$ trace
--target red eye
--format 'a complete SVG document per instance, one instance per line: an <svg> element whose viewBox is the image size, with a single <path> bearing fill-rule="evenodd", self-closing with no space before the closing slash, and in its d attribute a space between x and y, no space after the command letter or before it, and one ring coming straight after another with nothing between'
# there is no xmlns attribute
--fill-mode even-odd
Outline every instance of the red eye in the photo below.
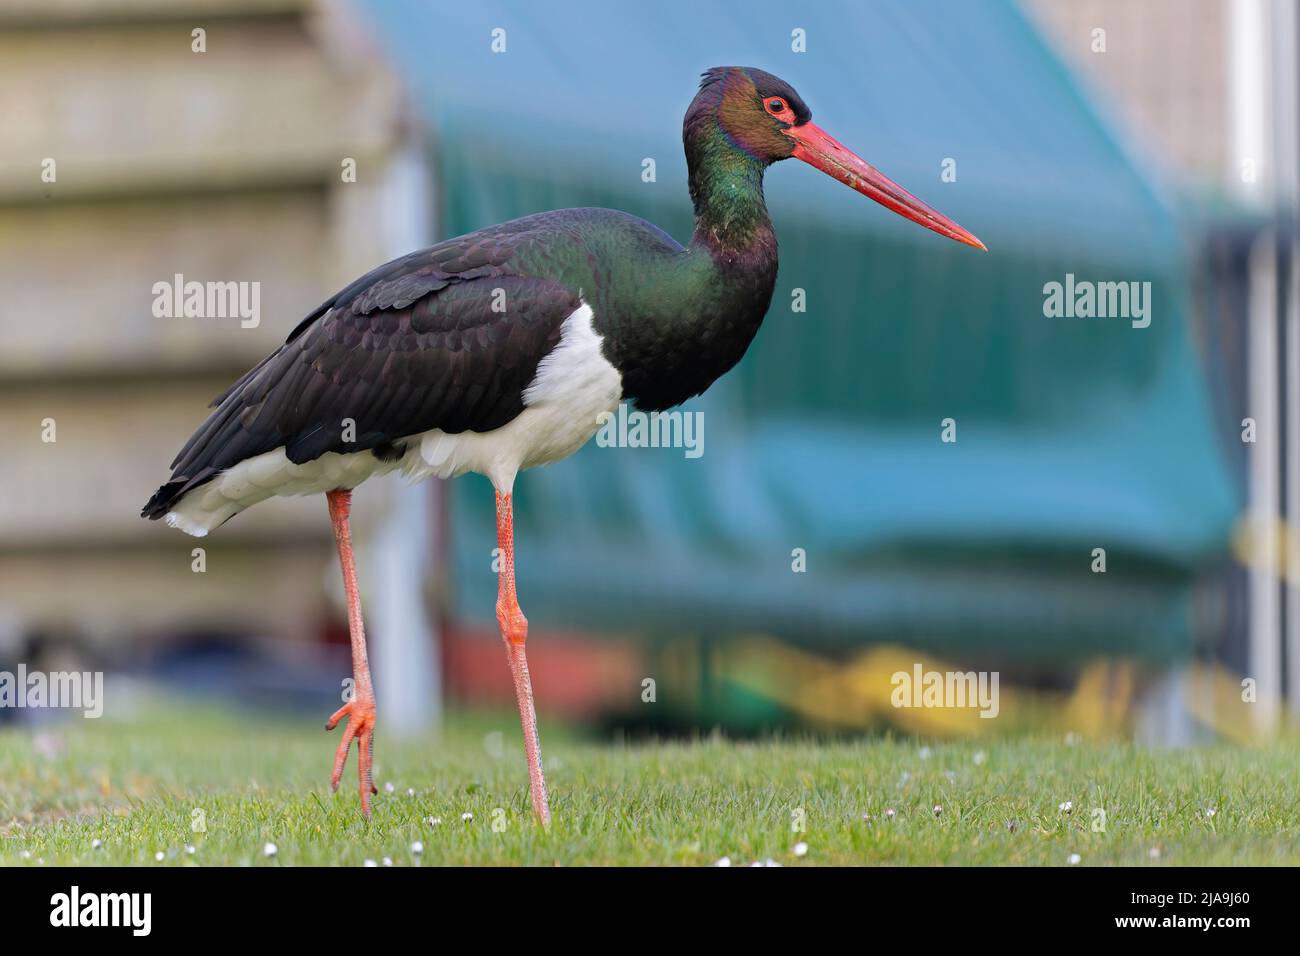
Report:
<svg viewBox="0 0 1300 956"><path fill-rule="evenodd" d="M792 124L795 122L795 116L787 101L779 97L772 97L764 100L764 107L767 112L775 118L785 123Z"/></svg>

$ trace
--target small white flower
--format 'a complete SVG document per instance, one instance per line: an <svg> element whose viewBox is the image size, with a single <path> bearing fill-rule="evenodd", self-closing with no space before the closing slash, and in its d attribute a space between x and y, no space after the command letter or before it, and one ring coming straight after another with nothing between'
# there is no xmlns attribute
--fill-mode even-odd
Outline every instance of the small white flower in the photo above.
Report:
<svg viewBox="0 0 1300 956"><path fill-rule="evenodd" d="M386 782L384 786L385 792L390 794L394 792L396 788L392 782Z"/></svg>
<svg viewBox="0 0 1300 956"><path fill-rule="evenodd" d="M196 848L192 845L187 844L184 848L185 852L189 855L195 854Z"/></svg>
<svg viewBox="0 0 1300 956"><path fill-rule="evenodd" d="M415 855L419 855L423 853L424 849L423 843L420 841L415 841L410 846L410 852Z"/></svg>
<svg viewBox="0 0 1300 956"><path fill-rule="evenodd" d="M462 821L469 822L473 820L473 816L472 812L465 811L461 816Z"/></svg>
<svg viewBox="0 0 1300 956"><path fill-rule="evenodd" d="M1205 809L1205 816L1208 818L1214 817L1218 811L1214 807L1210 807Z"/></svg>
<svg viewBox="0 0 1300 956"><path fill-rule="evenodd" d="M372 859L366 859L363 864L364 867L378 867L376 861Z"/></svg>
<svg viewBox="0 0 1300 956"><path fill-rule="evenodd" d="M382 860L384 867L391 867L393 864L392 858L385 856Z"/></svg>
<svg viewBox="0 0 1300 956"><path fill-rule="evenodd" d="M92 841L91 846L92 849L97 850L101 849L103 847L103 843L101 839L96 838Z"/></svg>
<svg viewBox="0 0 1300 956"><path fill-rule="evenodd" d="M1062 812L1068 814L1072 813L1073 806L1072 801L1067 800L1058 805L1058 809Z"/></svg>
<svg viewBox="0 0 1300 956"><path fill-rule="evenodd" d="M809 848L807 842L799 842L794 845L792 852L797 857L803 857L807 855Z"/></svg>
<svg viewBox="0 0 1300 956"><path fill-rule="evenodd" d="M431 816L426 818L426 823L431 826L436 826L441 825L442 819L438 817Z"/></svg>
<svg viewBox="0 0 1300 956"><path fill-rule="evenodd" d="M980 750L974 753L972 759L977 766L985 763L987 759L986 751Z"/></svg>
<svg viewBox="0 0 1300 956"><path fill-rule="evenodd" d="M154 856L155 861L162 862L165 858L165 853L162 851L157 851Z"/></svg>
<svg viewBox="0 0 1300 956"><path fill-rule="evenodd" d="M943 805L935 804L933 808L933 812L935 816L941 815L943 811Z"/></svg>
<svg viewBox="0 0 1300 956"><path fill-rule="evenodd" d="M32 858L32 853L28 850L23 850L20 855L22 859L26 860Z"/></svg>
<svg viewBox="0 0 1300 956"><path fill-rule="evenodd" d="M1076 853L1072 853L1068 858L1068 862L1072 865L1077 864L1081 862L1081 856Z"/></svg>
<svg viewBox="0 0 1300 956"><path fill-rule="evenodd" d="M862 815L862 821L868 821L872 818L869 812L864 812Z"/></svg>
<svg viewBox="0 0 1300 956"><path fill-rule="evenodd" d="M1148 857L1153 860L1161 858L1161 851L1159 847L1151 847L1148 852Z"/></svg>
<svg viewBox="0 0 1300 956"><path fill-rule="evenodd" d="M888 818L892 818L896 815L896 811L892 808L885 809L885 816Z"/></svg>
<svg viewBox="0 0 1300 956"><path fill-rule="evenodd" d="M771 858L766 858L761 865L765 867L779 867L782 865Z"/></svg>
<svg viewBox="0 0 1300 956"><path fill-rule="evenodd" d="M922 746L918 753L919 758L926 761L931 755L931 748L928 746Z"/></svg>
<svg viewBox="0 0 1300 956"><path fill-rule="evenodd" d="M414 788L408 788L406 792L408 797L414 797L416 794Z"/></svg>
<svg viewBox="0 0 1300 956"><path fill-rule="evenodd" d="M1074 732L1070 732L1065 735L1064 742L1066 746L1071 747L1075 746L1079 742L1080 738L1078 734Z"/></svg>
<svg viewBox="0 0 1300 956"><path fill-rule="evenodd" d="M263 848L263 855L268 858L276 856L278 852L278 847L273 842L267 842Z"/></svg>
<svg viewBox="0 0 1300 956"><path fill-rule="evenodd" d="M724 856L716 861L713 865L716 867L732 867L732 862L730 856Z"/></svg>
<svg viewBox="0 0 1300 956"><path fill-rule="evenodd" d="M903 771L900 776L900 784L907 784L910 780L911 775L909 771Z"/></svg>

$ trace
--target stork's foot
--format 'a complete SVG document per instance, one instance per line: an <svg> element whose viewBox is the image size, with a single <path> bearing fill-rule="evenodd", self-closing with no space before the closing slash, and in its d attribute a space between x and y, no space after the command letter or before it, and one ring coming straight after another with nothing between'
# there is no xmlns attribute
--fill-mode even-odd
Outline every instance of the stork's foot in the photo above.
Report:
<svg viewBox="0 0 1300 956"><path fill-rule="evenodd" d="M345 715L348 719L343 736L337 748L331 780L332 789L337 792L352 740L357 740L359 754L358 765L362 814L368 819L371 815L371 796L378 793L373 781L372 765L374 732L376 713L373 695L355 697L332 715L326 725L326 731L333 730Z"/></svg>

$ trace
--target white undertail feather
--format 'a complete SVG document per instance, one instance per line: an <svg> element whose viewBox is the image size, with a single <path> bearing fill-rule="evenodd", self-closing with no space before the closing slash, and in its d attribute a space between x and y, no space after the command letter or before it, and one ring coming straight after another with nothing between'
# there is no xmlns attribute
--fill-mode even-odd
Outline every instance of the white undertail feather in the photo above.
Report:
<svg viewBox="0 0 1300 956"><path fill-rule="evenodd" d="M469 471L487 476L501 493L510 493L518 471L559 460L573 453L596 433L600 414L615 410L622 394L621 375L601 353L601 338L592 327L593 311L585 302L564 321L558 346L541 360L535 376L523 393L524 410L512 421L494 431L451 434L436 429L405 438L406 454L393 460L381 461L370 452L328 453L300 465L289 462L283 447L246 459L179 499L165 518L167 524L199 538L245 508L271 497L316 494L340 488L354 488L370 477L399 470L411 480L454 477Z"/></svg>

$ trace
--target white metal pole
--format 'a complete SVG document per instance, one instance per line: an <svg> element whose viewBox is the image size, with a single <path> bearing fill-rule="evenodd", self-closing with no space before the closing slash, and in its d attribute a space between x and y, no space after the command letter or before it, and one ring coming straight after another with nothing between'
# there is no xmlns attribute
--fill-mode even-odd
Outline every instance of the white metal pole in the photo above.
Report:
<svg viewBox="0 0 1300 956"><path fill-rule="evenodd" d="M1286 490L1286 547L1284 567L1287 600L1283 638L1286 648L1286 687L1290 712L1300 715L1300 568L1296 567L1300 556L1300 453L1300 278L1297 274L1297 256L1300 246L1296 241L1297 205L1300 200L1300 97L1297 46L1300 21L1294 0L1274 0L1272 40L1274 180L1275 203L1284 227L1292 240L1287 244L1289 265L1285 307L1285 367L1284 378L1286 438L1284 486Z"/></svg>
<svg viewBox="0 0 1300 956"><path fill-rule="evenodd" d="M367 543L371 581L375 683L381 726L399 733L425 731L441 719L442 702L438 622L429 612L425 598L427 575L441 573L430 538L436 501L440 482L412 485L397 478L387 479L395 484L377 532ZM385 257L392 259L432 243L433 198L427 157L414 135L386 165L377 210L381 218L381 238Z"/></svg>
<svg viewBox="0 0 1300 956"><path fill-rule="evenodd" d="M1250 615L1249 636L1249 676L1256 681L1257 700L1252 711L1256 732L1269 735L1275 729L1277 708L1281 690L1281 637L1279 569L1279 432L1277 421L1280 410L1278 372L1276 278L1276 236L1268 230L1256 239L1250 254L1248 361L1249 395L1249 415L1256 420L1256 441L1249 451L1249 535L1250 545L1249 590Z"/></svg>
<svg viewBox="0 0 1300 956"><path fill-rule="evenodd" d="M1231 0L1227 44L1230 128L1227 145L1226 170L1227 188L1243 202L1259 205L1270 204L1272 175L1270 124L1271 83L1268 0Z"/></svg>

